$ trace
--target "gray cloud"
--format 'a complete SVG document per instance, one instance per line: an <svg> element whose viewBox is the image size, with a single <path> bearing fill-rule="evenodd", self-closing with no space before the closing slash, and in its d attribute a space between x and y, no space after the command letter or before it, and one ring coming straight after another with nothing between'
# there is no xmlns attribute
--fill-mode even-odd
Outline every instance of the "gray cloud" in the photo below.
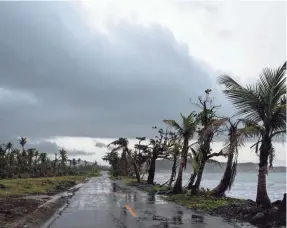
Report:
<svg viewBox="0 0 287 228"><path fill-rule="evenodd" d="M71 157L80 156L86 156L93 155L96 153L93 151L73 150L70 150L65 148L59 147L56 143L47 141L43 141L35 142L31 141L31 143L28 138L28 141L26 145L25 144L25 148L36 148L39 152L43 152L48 154L49 156L53 157L55 153L59 154L59 150L61 149L65 149L69 158ZM16 140L14 140L12 141L13 147L20 148L21 148L18 141Z"/></svg>
<svg viewBox="0 0 287 228"><path fill-rule="evenodd" d="M20 104L12 101L10 105L6 102L4 108L0 110L0 122L2 130L0 134L1 138L11 138L23 135L30 137L69 136L112 137L134 137L140 135L150 135L152 131L151 127L162 123L162 119L179 117L179 112L187 113L195 108L189 101L190 96L195 100L207 88L212 88L217 104L226 102L215 86L215 81L210 79L210 75L215 78L210 70L189 55L188 46L177 42L171 31L156 25L145 27L122 22L111 28L111 33L109 37L96 31L92 33L82 20L76 9L72 8L68 2L34 2L0 2L0 87L12 91L19 91L14 95L18 97L20 92L30 96L34 102L22 99ZM228 113L231 108L227 104L222 107L222 113Z"/></svg>

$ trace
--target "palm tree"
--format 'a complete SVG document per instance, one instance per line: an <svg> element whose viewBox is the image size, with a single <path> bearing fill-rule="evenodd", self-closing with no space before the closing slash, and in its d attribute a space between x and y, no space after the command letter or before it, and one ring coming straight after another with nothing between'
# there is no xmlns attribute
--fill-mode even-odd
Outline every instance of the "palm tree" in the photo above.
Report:
<svg viewBox="0 0 287 228"><path fill-rule="evenodd" d="M41 163L41 169L40 167L41 173L41 175L44 175L46 173L47 165L47 153L40 153L39 155L39 159Z"/></svg>
<svg viewBox="0 0 287 228"><path fill-rule="evenodd" d="M61 171L65 172L66 164L66 163L68 159L66 150L62 149L60 150L59 150L61 161L61 166L63 170Z"/></svg>
<svg viewBox="0 0 287 228"><path fill-rule="evenodd" d="M228 188L229 191L233 184L236 175L237 163L238 153L238 149L242 146L244 146L245 140L258 134L258 130L257 126L249 125L246 120L240 119L235 122L233 122L229 119L226 118L227 123L228 122L229 126L225 126L228 128L228 140L225 144L224 148L222 149L224 154L227 154L228 159L227 160L227 164L222 178L220 182L211 192L212 195L222 197ZM237 128L241 122L246 125L241 128ZM217 122L221 121L222 124L226 124L219 119Z"/></svg>
<svg viewBox="0 0 287 228"><path fill-rule="evenodd" d="M266 184L266 176L268 169L268 163L272 167L273 160L275 152L272 143L273 140L278 137L283 138L286 133L286 79L285 75L286 69L286 61L283 65L276 69L271 69L267 68L263 70L258 81L255 85L249 85L243 87L229 76L225 75L221 76L218 82L226 87L223 92L232 103L237 110L239 115L243 115L245 119L249 120L251 123L260 125L260 134L259 139L256 145L256 151L259 151L259 167L256 202L266 208L271 208L271 203L267 193Z"/></svg>
<svg viewBox="0 0 287 228"><path fill-rule="evenodd" d="M122 175L126 176L127 174L128 176L128 163L127 159L128 145L128 140L124 138L119 138L108 145L108 148L111 144L112 145L118 146L112 150L115 151L122 150L120 161L121 171L122 169Z"/></svg>
<svg viewBox="0 0 287 228"><path fill-rule="evenodd" d="M76 167L77 162L75 158L73 158L72 160L72 164L75 171Z"/></svg>
<svg viewBox="0 0 287 228"><path fill-rule="evenodd" d="M32 164L33 158L35 154L35 150L37 149L31 148L30 148L27 150L28 154L28 168L31 172L32 170Z"/></svg>
<svg viewBox="0 0 287 228"><path fill-rule="evenodd" d="M125 166L127 165L126 158L126 154L128 155L132 162L133 166L136 176L138 183L140 182L140 174L138 168L138 167L134 158L133 157L130 149L128 149L128 140L125 138L120 138L110 143L108 146L113 145L118 146L112 150L112 152L117 151L121 149L123 150L121 158L121 163L122 165L122 160L125 160ZM127 167L124 168L127 169Z"/></svg>
<svg viewBox="0 0 287 228"><path fill-rule="evenodd" d="M27 142L27 138L25 137L20 137L19 142L22 147L22 151L24 151L24 147Z"/></svg>
<svg viewBox="0 0 287 228"><path fill-rule="evenodd" d="M173 193L177 194L182 192L182 176L183 170L186 166L187 158L189 147L189 141L193 136L196 130L197 122L195 116L196 115L192 112L186 117L181 114L182 121L182 125L178 124L175 120L164 120L164 123L174 128L183 139L183 146L181 156L181 161L179 167L178 175L173 189Z"/></svg>
<svg viewBox="0 0 287 228"><path fill-rule="evenodd" d="M57 153L55 153L54 166L54 174L58 173L57 172L58 159L57 158Z"/></svg>
<svg viewBox="0 0 287 228"><path fill-rule="evenodd" d="M10 142L9 141L6 145L6 150L7 152L11 152L12 148L13 148L13 144Z"/></svg>
<svg viewBox="0 0 287 228"><path fill-rule="evenodd" d="M173 181L174 181L176 176L177 160L180 154L180 151L182 147L182 143L180 139L179 139L169 151L170 155L172 156L172 160L173 164L172 165L171 176L168 183L168 188L171 189Z"/></svg>

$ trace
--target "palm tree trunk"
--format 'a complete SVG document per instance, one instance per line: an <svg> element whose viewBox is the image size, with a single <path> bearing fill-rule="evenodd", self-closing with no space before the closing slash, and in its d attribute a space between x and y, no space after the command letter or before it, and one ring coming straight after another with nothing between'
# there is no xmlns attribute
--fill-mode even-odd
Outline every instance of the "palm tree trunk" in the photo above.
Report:
<svg viewBox="0 0 287 228"><path fill-rule="evenodd" d="M188 148L189 139L190 138L186 137L184 139L182 152L180 166L179 165L179 170L176 182L173 189L173 193L175 194L182 193L182 178L183 170L185 167L187 158Z"/></svg>
<svg viewBox="0 0 287 228"><path fill-rule="evenodd" d="M148 173L149 173L147 181L147 184L153 184L154 182L155 171L156 165L156 158L157 157L153 156L151 162Z"/></svg>
<svg viewBox="0 0 287 228"><path fill-rule="evenodd" d="M200 165L197 176L197 179L195 183L195 188L196 194L199 190L199 189L201 182L204 169L206 161L207 160L203 159L202 160L200 163Z"/></svg>
<svg viewBox="0 0 287 228"><path fill-rule="evenodd" d="M266 135L267 136L263 137L262 143L260 149L260 158L258 176L257 190L257 194L256 201L257 205L261 205L265 208L267 209L271 208L271 202L269 198L267 193L266 182L266 178L268 167L268 156L272 148L271 139Z"/></svg>
<svg viewBox="0 0 287 228"><path fill-rule="evenodd" d="M194 182L197 175L198 174L194 171L191 175L189 181L187 188L187 189L191 189L192 186Z"/></svg>
<svg viewBox="0 0 287 228"><path fill-rule="evenodd" d="M172 167L171 178L170 178L168 186L169 188L170 189L172 185L172 181L173 182L176 175L176 169L177 157L175 154L173 157L173 163Z"/></svg>
<svg viewBox="0 0 287 228"><path fill-rule="evenodd" d="M132 155L128 149L127 147L126 150L130 158L131 158L135 173L136 174L137 182L140 183L140 175L138 167L133 157L132 156Z"/></svg>
<svg viewBox="0 0 287 228"><path fill-rule="evenodd" d="M177 194L182 193L182 176L184 165L184 159L182 156L180 164L177 178L175 184L173 188L172 193Z"/></svg>
<svg viewBox="0 0 287 228"><path fill-rule="evenodd" d="M211 192L212 195L218 197L222 197L230 184L232 176L232 171L233 165L232 167L234 154L232 151L228 156L228 159L224 174L220 182Z"/></svg>
<svg viewBox="0 0 287 228"><path fill-rule="evenodd" d="M258 179L257 188L257 192L256 203L259 205L261 205L265 208L271 208L271 202L268 196L266 186L266 179L267 169L267 165L264 167L259 167Z"/></svg>
<svg viewBox="0 0 287 228"><path fill-rule="evenodd" d="M124 147L121 157L120 164L122 172L123 177L124 176L127 176L128 172L128 168L126 154L126 150Z"/></svg>

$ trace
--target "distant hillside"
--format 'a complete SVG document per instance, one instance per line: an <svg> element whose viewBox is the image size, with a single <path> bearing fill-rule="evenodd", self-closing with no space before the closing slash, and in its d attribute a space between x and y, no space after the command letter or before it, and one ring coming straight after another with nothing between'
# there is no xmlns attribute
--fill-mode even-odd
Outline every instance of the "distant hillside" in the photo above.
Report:
<svg viewBox="0 0 287 228"><path fill-rule="evenodd" d="M239 163L237 169L238 172L257 172L258 168L258 164L254 163ZM167 160L157 160L156 163L156 170L158 171L162 171L171 170L172 164L172 162ZM220 166L216 164L212 164L208 163L205 168L205 172L223 172L226 166L226 163L220 163ZM286 172L286 167L281 166L279 167L274 167L274 168L269 171L271 172ZM187 164L187 171L192 171L192 168L190 164Z"/></svg>

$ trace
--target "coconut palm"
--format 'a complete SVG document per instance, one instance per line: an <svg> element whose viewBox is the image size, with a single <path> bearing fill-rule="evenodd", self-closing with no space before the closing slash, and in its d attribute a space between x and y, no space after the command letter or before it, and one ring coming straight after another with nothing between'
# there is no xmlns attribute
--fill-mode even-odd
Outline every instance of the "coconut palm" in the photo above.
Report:
<svg viewBox="0 0 287 228"><path fill-rule="evenodd" d="M117 147L111 150L113 151L117 151L122 150L121 156L120 159L120 166L122 171L122 175L128 175L128 163L127 159L128 145L128 140L124 138L120 138L110 143L108 146L113 145Z"/></svg>
<svg viewBox="0 0 287 228"><path fill-rule="evenodd" d="M9 141L6 145L6 150L7 152L11 152L12 148L13 148L13 144L10 142Z"/></svg>
<svg viewBox="0 0 287 228"><path fill-rule="evenodd" d="M197 122L195 117L195 113L191 112L186 118L185 116L181 114L182 121L182 125L178 124L175 120L164 120L164 123L174 128L178 133L183 140L183 145L181 154L181 158L177 179L174 186L172 191L176 194L182 192L182 178L183 170L186 166L187 158L189 147L189 141L193 136L196 130Z"/></svg>
<svg viewBox="0 0 287 228"><path fill-rule="evenodd" d="M46 173L47 165L47 153L40 153L39 155L39 159L41 163L40 169L41 175L44 175Z"/></svg>
<svg viewBox="0 0 287 228"><path fill-rule="evenodd" d="M67 154L66 150L62 149L60 150L59 150L61 162L61 166L63 170L61 171L65 172L67 160L68 160Z"/></svg>
<svg viewBox="0 0 287 228"><path fill-rule="evenodd" d="M233 104L238 111L238 115L243 115L245 119L249 120L251 122L260 126L260 135L256 147L259 153L259 169L258 174L257 195L256 200L257 204L267 208L271 208L271 203L267 193L266 184L266 177L268 169L268 162L270 167L272 165L275 152L272 143L272 141L279 137L283 138L286 133L286 78L285 74L286 70L286 61L283 65L276 69L271 69L267 68L263 70L256 84L243 87L228 75L220 76L219 83L225 86L223 92L226 96Z"/></svg>
<svg viewBox="0 0 287 228"><path fill-rule="evenodd" d="M31 148L27 149L28 156L27 154L28 160L27 158L28 162L28 168L31 172L32 170L32 166L33 158L35 154L36 149L32 148Z"/></svg>
<svg viewBox="0 0 287 228"><path fill-rule="evenodd" d="M121 165L123 160L124 162L125 160L125 169L127 169L127 166L126 155L128 155L132 162L135 173L138 183L140 182L140 174L138 168L138 167L134 158L133 157L130 149L128 149L128 140L125 138L120 138L110 143L108 146L113 145L117 147L113 149L112 148L112 152L117 151L121 149L123 150L121 157Z"/></svg>
<svg viewBox="0 0 287 228"><path fill-rule="evenodd" d="M25 137L20 137L19 142L22 148L22 151L24 151L24 147L27 142L27 138Z"/></svg>
<svg viewBox="0 0 287 228"><path fill-rule="evenodd" d="M172 163L171 174L170 178L168 182L168 188L171 189L172 184L175 179L176 175L177 163L178 158L180 154L180 152L182 148L182 143L180 139L178 139L175 143L173 147L169 149L168 153L171 155L172 159Z"/></svg>
<svg viewBox="0 0 287 228"><path fill-rule="evenodd" d="M221 120L216 121L227 126L228 132L228 140L225 144L222 150L224 154L228 156L226 167L222 178L220 182L211 192L212 195L222 197L226 191L226 190L230 190L233 184L236 174L237 165L238 151L240 147L244 146L245 141L249 138L258 135L259 131L258 126L254 125L250 125L246 120L242 119L236 120L238 121L233 122L229 119L225 118L226 122ZM245 125L243 128L238 128L241 123Z"/></svg>

